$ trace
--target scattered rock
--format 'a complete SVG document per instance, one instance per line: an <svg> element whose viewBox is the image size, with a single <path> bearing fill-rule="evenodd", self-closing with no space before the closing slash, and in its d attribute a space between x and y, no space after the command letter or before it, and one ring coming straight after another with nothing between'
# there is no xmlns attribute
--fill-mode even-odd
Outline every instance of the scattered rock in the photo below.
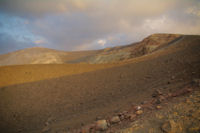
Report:
<svg viewBox="0 0 200 133"><path fill-rule="evenodd" d="M96 130L103 131L107 129L108 129L108 124L106 120L98 120L96 123Z"/></svg>
<svg viewBox="0 0 200 133"><path fill-rule="evenodd" d="M161 127L161 130L165 133L169 133L171 130L171 126L169 121L168 121L164 123L163 123Z"/></svg>
<svg viewBox="0 0 200 133"><path fill-rule="evenodd" d="M166 97L168 98L172 97L172 93L168 93Z"/></svg>
<svg viewBox="0 0 200 133"><path fill-rule="evenodd" d="M158 100L157 98L155 103L157 104L161 104L162 100L161 102L161 99L158 98Z"/></svg>
<svg viewBox="0 0 200 133"><path fill-rule="evenodd" d="M193 89L191 88L187 88L186 90L186 94L188 91L188 93L193 91Z"/></svg>
<svg viewBox="0 0 200 133"><path fill-rule="evenodd" d="M50 131L50 127L49 126L45 126L42 130L42 133L46 133Z"/></svg>
<svg viewBox="0 0 200 133"><path fill-rule="evenodd" d="M102 120L102 117L101 116L97 116L96 118L97 122L98 120Z"/></svg>
<svg viewBox="0 0 200 133"><path fill-rule="evenodd" d="M54 122L55 122L55 119L53 117L49 117L45 123L45 126L48 126Z"/></svg>
<svg viewBox="0 0 200 133"><path fill-rule="evenodd" d="M196 86L200 87L200 79L193 79L192 83L195 85L198 85Z"/></svg>
<svg viewBox="0 0 200 133"><path fill-rule="evenodd" d="M124 115L124 119L129 119L131 114L129 113Z"/></svg>
<svg viewBox="0 0 200 133"><path fill-rule="evenodd" d="M186 88L181 90L180 90L172 94L172 97L176 97L182 95L192 92L194 90L191 88Z"/></svg>
<svg viewBox="0 0 200 133"><path fill-rule="evenodd" d="M165 117L161 114L156 114L156 118L160 119L160 120L164 118Z"/></svg>
<svg viewBox="0 0 200 133"><path fill-rule="evenodd" d="M152 97L157 97L163 94L162 93L162 92L158 90L155 90L152 95Z"/></svg>
<svg viewBox="0 0 200 133"><path fill-rule="evenodd" d="M123 113L119 113L117 114L119 117L125 115Z"/></svg>
<svg viewBox="0 0 200 133"><path fill-rule="evenodd" d="M143 108L141 106L137 106L136 109L137 110L141 110Z"/></svg>
<svg viewBox="0 0 200 133"><path fill-rule="evenodd" d="M119 116L115 116L110 119L111 124L119 123L120 121L120 120Z"/></svg>
<svg viewBox="0 0 200 133"><path fill-rule="evenodd" d="M161 130L165 133L180 133L184 130L183 129L180 123L176 123L174 120L170 120L166 122L161 126Z"/></svg>
<svg viewBox="0 0 200 133"><path fill-rule="evenodd" d="M165 97L163 96L159 96L156 100L156 104L159 104L165 100Z"/></svg>
<svg viewBox="0 0 200 133"><path fill-rule="evenodd" d="M143 104L141 105L149 103L146 101L144 101L140 103Z"/></svg>
<svg viewBox="0 0 200 133"><path fill-rule="evenodd" d="M120 115L119 117L121 121L125 119L125 116L124 115Z"/></svg>
<svg viewBox="0 0 200 133"><path fill-rule="evenodd" d="M174 80L175 78L175 76L173 76L172 75L171 80Z"/></svg>
<svg viewBox="0 0 200 133"><path fill-rule="evenodd" d="M157 107L156 105L156 109L161 109L162 107L158 105Z"/></svg>
<svg viewBox="0 0 200 133"><path fill-rule="evenodd" d="M124 116L125 118L126 119L131 120L131 121L135 119L136 118L136 114L129 113Z"/></svg>
<svg viewBox="0 0 200 133"><path fill-rule="evenodd" d="M123 111L122 114L127 114L129 112L127 111Z"/></svg>
<svg viewBox="0 0 200 133"><path fill-rule="evenodd" d="M119 114L121 120L129 118L126 116L128 115L128 111L123 111L123 112Z"/></svg>
<svg viewBox="0 0 200 133"><path fill-rule="evenodd" d="M159 95L159 99L161 102L165 100L165 97L161 95L160 97Z"/></svg>
<svg viewBox="0 0 200 133"><path fill-rule="evenodd" d="M45 126L49 126L51 124L48 122L49 121L45 122Z"/></svg>
<svg viewBox="0 0 200 133"><path fill-rule="evenodd" d="M152 110L158 109L162 109L162 106L158 105L155 105L156 101L156 100L160 103L162 102L160 101L166 100L171 97L178 96L191 92L194 89L187 87L178 90L173 93L163 94L160 91L156 90L153 96L157 98L152 98L151 101L148 102L144 105L138 106L134 104L128 111L125 111L121 113L117 113L117 115L108 120L104 120L100 117L96 117L101 120L95 121L97 122L93 124L93 127L82 127L81 133L94 132L99 132L107 130L109 132L115 132L115 131L111 129L107 129L110 127L110 124L114 124L125 121L126 122L133 122L131 121L138 122L136 121L135 121L138 116L138 115L142 115L144 110L145 110L146 113L146 109L150 107L154 108ZM160 126L160 129L165 133L173 132L176 133L182 132L183 128L183 126L181 122L176 120L174 121L172 117L168 117L169 120L164 123ZM156 118L164 120L164 118L163 114L159 114L155 116L157 117ZM199 128L195 128L197 127L189 129L192 131L199 131ZM175 112L174 111L173 116L179 116L177 112ZM189 111L189 114L193 114L193 112ZM154 132L153 129L150 131ZM150 104L151 106L148 105Z"/></svg>
<svg viewBox="0 0 200 133"><path fill-rule="evenodd" d="M192 75L196 74L196 72L192 72Z"/></svg>
<svg viewBox="0 0 200 133"><path fill-rule="evenodd" d="M135 120L137 116L134 114L130 114L129 116L129 120L133 121L134 120Z"/></svg>
<svg viewBox="0 0 200 133"><path fill-rule="evenodd" d="M136 111L137 116L138 115L140 115L144 112L141 110L140 110Z"/></svg>
<svg viewBox="0 0 200 133"><path fill-rule="evenodd" d="M95 125L96 124L89 124L91 125L84 126L81 131L81 133L88 133L92 131L94 129Z"/></svg>

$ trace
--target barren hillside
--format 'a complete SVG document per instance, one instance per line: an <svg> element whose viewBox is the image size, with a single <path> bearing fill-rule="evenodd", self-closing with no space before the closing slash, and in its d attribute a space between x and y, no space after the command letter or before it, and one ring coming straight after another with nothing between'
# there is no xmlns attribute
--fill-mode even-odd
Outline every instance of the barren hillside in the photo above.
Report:
<svg viewBox="0 0 200 133"><path fill-rule="evenodd" d="M116 47L108 48L100 50L87 51L67 52L50 49L37 47L33 48L30 48L9 53L8 54L0 55L0 65L2 66L9 65L30 64L55 64L76 63L88 63L93 64L108 63L120 61L145 55L150 53L179 40L182 36L181 35L171 34L155 34L146 38L142 41L137 43L135 43L128 45Z"/></svg>
<svg viewBox="0 0 200 133"><path fill-rule="evenodd" d="M61 73L68 70L67 65L62 67L54 65L53 67L49 65L50 68L56 67L53 69L49 69L46 71L39 71L41 67L37 65L24 66L20 66L22 73L29 72L35 78L40 80L26 80L22 83L19 82L9 86L9 83L0 88L0 131L8 133L13 133L17 132L30 133L47 132L51 133L60 132L78 132L81 130L76 130L93 123L97 120L101 120L108 119L112 116L117 115L121 112L128 110L130 106L143 104L147 101L151 100L153 94L155 90L160 90L163 94L173 93L180 90L186 86L191 85L192 80L200 78L200 36L176 36L162 39L162 37L156 37L153 35L139 43L133 45L133 50L132 45L119 48L122 49L127 49L133 52L131 58L109 65L101 64L102 68L99 64L92 65L75 64L80 66L71 68L69 69L76 72L63 74ZM8 81L15 75L9 74L11 72L14 73L18 66L8 67L9 71L4 67L0 67L1 80ZM103 132L109 132L109 128L116 126L121 129L127 127L123 123L128 121L121 119L119 124L107 126L108 126ZM144 50L144 45L146 50L146 46L148 46L147 54L134 54L134 50L137 51ZM46 72L52 74L51 79L45 76L41 79L40 75L45 75ZM15 78L24 79L24 74L20 75ZM62 70L58 74L54 74L53 71L57 71L58 69ZM107 52L113 54L117 48L113 48L112 52ZM148 119L145 123L151 123L152 119ZM94 132L98 132L100 128L95 128ZM159 127L156 131L163 132ZM6 71L8 74L6 77L3 76ZM78 72L81 67L86 68ZM40 74L32 74L37 71ZM48 66L41 66L42 69ZM34 70L35 66L39 70ZM152 45L157 45L152 47L148 47ZM141 133L147 130L141 130ZM197 92L200 90L197 87ZM198 108L195 103L195 108ZM196 114L198 118L200 115ZM143 110L145 115L145 110Z"/></svg>

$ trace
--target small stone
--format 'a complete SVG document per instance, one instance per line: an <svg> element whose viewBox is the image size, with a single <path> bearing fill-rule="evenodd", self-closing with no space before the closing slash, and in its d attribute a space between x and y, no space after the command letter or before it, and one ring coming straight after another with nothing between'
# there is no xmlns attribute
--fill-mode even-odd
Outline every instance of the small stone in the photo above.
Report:
<svg viewBox="0 0 200 133"><path fill-rule="evenodd" d="M200 87L200 79L193 79L192 83L197 86Z"/></svg>
<svg viewBox="0 0 200 133"><path fill-rule="evenodd" d="M144 101L140 103L143 104L143 105L149 102L146 101Z"/></svg>
<svg viewBox="0 0 200 133"><path fill-rule="evenodd" d="M158 105L157 107L156 105L156 109L161 109L162 107Z"/></svg>
<svg viewBox="0 0 200 133"><path fill-rule="evenodd" d="M45 122L45 126L49 126L51 124L49 122Z"/></svg>
<svg viewBox="0 0 200 133"><path fill-rule="evenodd" d="M136 111L137 116L138 115L140 115L144 112L141 110L140 110Z"/></svg>
<svg viewBox="0 0 200 133"><path fill-rule="evenodd" d="M156 99L155 103L157 104L161 104L161 101L162 103L165 99L165 97L164 96L160 96Z"/></svg>
<svg viewBox="0 0 200 133"><path fill-rule="evenodd" d="M119 116L115 116L113 117L112 117L110 121L112 125L113 124L120 122L120 120Z"/></svg>
<svg viewBox="0 0 200 133"><path fill-rule="evenodd" d="M165 100L165 97L163 96L159 96L159 99L161 102Z"/></svg>
<svg viewBox="0 0 200 133"><path fill-rule="evenodd" d="M136 109L137 110L141 110L143 108L141 106L137 106Z"/></svg>
<svg viewBox="0 0 200 133"><path fill-rule="evenodd" d="M123 115L121 115L119 116L120 120L124 120L125 118L125 116Z"/></svg>
<svg viewBox="0 0 200 133"><path fill-rule="evenodd" d="M178 113L177 112L173 112L173 115L178 116Z"/></svg>
<svg viewBox="0 0 200 133"><path fill-rule="evenodd" d="M160 99L156 99L156 102L154 103L159 104L161 103L161 100Z"/></svg>
<svg viewBox="0 0 200 133"><path fill-rule="evenodd" d="M163 119L164 116L160 114L156 114L156 118L161 119Z"/></svg>
<svg viewBox="0 0 200 133"><path fill-rule="evenodd" d="M157 97L163 94L162 93L162 92L158 90L155 90L152 95L152 97Z"/></svg>
<svg viewBox="0 0 200 133"><path fill-rule="evenodd" d="M161 127L161 130L165 133L169 133L171 130L171 126L168 120L167 122L163 123Z"/></svg>
<svg viewBox="0 0 200 133"><path fill-rule="evenodd" d="M131 114L125 114L124 117L124 119L129 119L130 115Z"/></svg>
<svg viewBox="0 0 200 133"><path fill-rule="evenodd" d="M168 99L170 97L172 97L172 93L168 93L167 95Z"/></svg>
<svg viewBox="0 0 200 133"><path fill-rule="evenodd" d="M171 79L174 80L175 78L175 76L172 76Z"/></svg>
<svg viewBox="0 0 200 133"><path fill-rule="evenodd" d="M130 114L129 117L129 119L132 121L136 119L134 118L138 117L134 114Z"/></svg>
<svg viewBox="0 0 200 133"><path fill-rule="evenodd" d="M182 133L183 132L183 128L181 124L182 123L178 123L171 119L168 121L166 121L163 125L162 123L161 130L165 133Z"/></svg>
<svg viewBox="0 0 200 133"><path fill-rule="evenodd" d="M127 111L123 111L122 114L127 114L129 112Z"/></svg>
<svg viewBox="0 0 200 133"><path fill-rule="evenodd" d="M45 126L42 130L42 133L48 133L46 132L50 131L50 127L49 126Z"/></svg>
<svg viewBox="0 0 200 133"><path fill-rule="evenodd" d="M188 88L187 91L188 92L192 92L194 90L192 88Z"/></svg>
<svg viewBox="0 0 200 133"><path fill-rule="evenodd" d="M93 124L89 124L91 125L88 125L82 128L81 133L88 133L96 126Z"/></svg>
<svg viewBox="0 0 200 133"><path fill-rule="evenodd" d="M192 76L193 75L197 72L192 72Z"/></svg>
<svg viewBox="0 0 200 133"><path fill-rule="evenodd" d="M96 123L96 129L100 131L103 131L107 129L108 128L108 124L106 120L98 120Z"/></svg>
<svg viewBox="0 0 200 133"><path fill-rule="evenodd" d="M97 120L101 120L103 118L101 116L97 116L96 119Z"/></svg>

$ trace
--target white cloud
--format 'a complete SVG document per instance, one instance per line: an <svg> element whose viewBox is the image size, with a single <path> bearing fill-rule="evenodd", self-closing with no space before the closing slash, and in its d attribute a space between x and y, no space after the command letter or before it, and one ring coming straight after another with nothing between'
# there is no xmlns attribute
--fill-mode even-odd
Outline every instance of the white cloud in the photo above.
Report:
<svg viewBox="0 0 200 133"><path fill-rule="evenodd" d="M104 47L107 41L102 39L100 41L99 39L97 43L101 46Z"/></svg>
<svg viewBox="0 0 200 133"><path fill-rule="evenodd" d="M200 17L200 7L198 8L194 6L195 7L191 7L187 8L186 13L189 14L190 14Z"/></svg>
<svg viewBox="0 0 200 133"><path fill-rule="evenodd" d="M165 16L161 16L161 17L154 19L148 19L144 20L144 22L143 27L149 29L153 30L158 29L164 28L167 24L167 22L166 24L167 18Z"/></svg>
<svg viewBox="0 0 200 133"><path fill-rule="evenodd" d="M12 15L28 20L24 22L25 26L33 35L33 40L37 37L35 44L45 47L48 47L63 50L80 50L95 49L119 45L128 44L140 40L148 35L159 32L166 33L200 34L200 15L199 11L200 4L199 0L150 0L128 0L124 1L120 0L42 0L0 0L0 12L8 15L11 19ZM24 35L23 30L19 30L18 34ZM6 25L8 22L2 19ZM43 40L39 38L45 38Z"/></svg>

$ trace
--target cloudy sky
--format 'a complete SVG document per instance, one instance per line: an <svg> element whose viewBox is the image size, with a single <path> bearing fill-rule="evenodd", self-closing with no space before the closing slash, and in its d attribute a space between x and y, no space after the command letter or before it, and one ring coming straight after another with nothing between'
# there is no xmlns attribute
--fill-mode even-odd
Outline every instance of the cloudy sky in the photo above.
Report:
<svg viewBox="0 0 200 133"><path fill-rule="evenodd" d="M200 34L200 0L0 0L0 54L20 49L31 47L44 47L67 51L76 50L83 50L98 49L120 45L123 45L138 41L147 36L154 33L170 33L193 34Z"/></svg>

